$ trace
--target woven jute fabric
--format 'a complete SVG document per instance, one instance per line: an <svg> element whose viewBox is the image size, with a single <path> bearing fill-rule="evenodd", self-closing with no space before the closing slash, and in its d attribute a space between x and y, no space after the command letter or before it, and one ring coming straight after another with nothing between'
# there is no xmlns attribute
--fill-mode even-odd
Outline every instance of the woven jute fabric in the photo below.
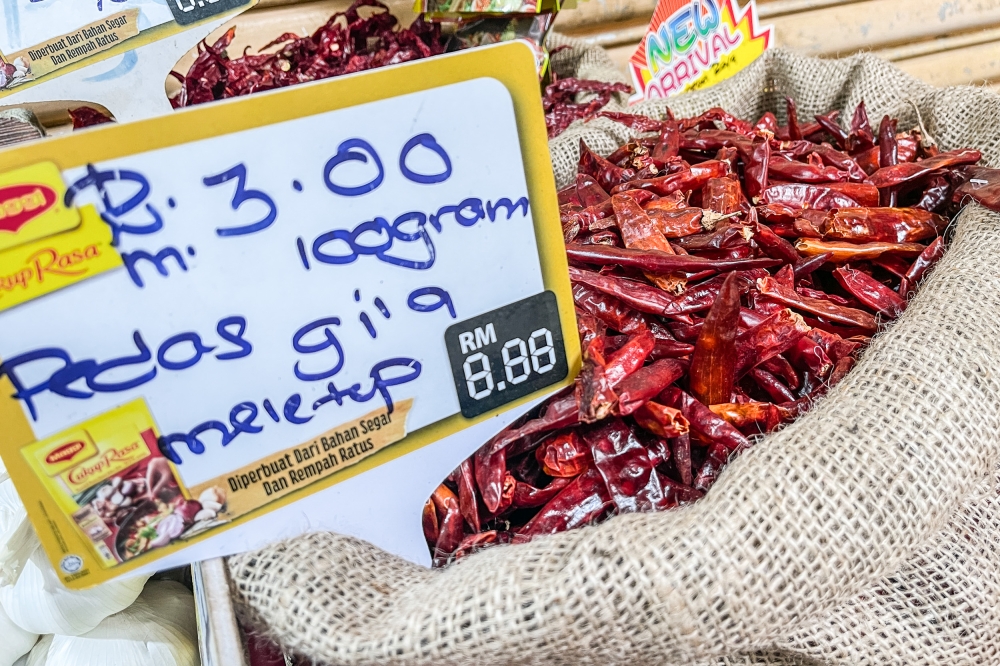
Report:
<svg viewBox="0 0 1000 666"><path fill-rule="evenodd" d="M716 666L746 664L998 664L1000 651L1000 215L971 204L957 217L952 246L899 320L875 339L853 372L801 419L770 436L732 463L704 499L684 508L656 514L618 516L605 523L513 546L490 548L437 572L408 563L356 539L319 532L228 560L242 618L294 652L331 664L690 664ZM783 95L796 97L800 119L837 107L847 117L863 98L875 123L886 113L900 117L903 128L921 123L944 149L967 146L982 149L985 164L1000 167L1000 97L972 88L934 89L869 56L823 61L775 50L717 87L669 100L675 115L691 115L717 105L750 120L768 109L783 117ZM580 139L605 154L633 135L608 119L576 124L550 144L559 185L571 181ZM553 58L561 74L609 80L621 78L603 53L556 36L553 45L570 45ZM667 102L643 102L632 110L658 116Z"/></svg>

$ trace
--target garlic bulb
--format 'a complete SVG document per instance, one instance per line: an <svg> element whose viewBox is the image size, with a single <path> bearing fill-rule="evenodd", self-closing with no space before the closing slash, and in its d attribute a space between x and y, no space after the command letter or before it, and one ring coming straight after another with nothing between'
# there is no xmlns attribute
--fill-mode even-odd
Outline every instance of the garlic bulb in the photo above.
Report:
<svg viewBox="0 0 1000 666"><path fill-rule="evenodd" d="M0 607L0 666L11 666L29 652L38 639L38 635L25 631L12 622L5 612Z"/></svg>
<svg viewBox="0 0 1000 666"><path fill-rule="evenodd" d="M86 590L72 591L63 586L41 548L37 547L13 586L0 587L0 604L12 621L24 630L38 634L56 634L75 636L91 631L108 616L123 610L135 601L148 577L142 577L111 581Z"/></svg>
<svg viewBox="0 0 1000 666"><path fill-rule="evenodd" d="M45 666L48 650L52 643L54 636L52 635L42 636L40 641L33 647L28 656L25 666Z"/></svg>
<svg viewBox="0 0 1000 666"><path fill-rule="evenodd" d="M28 519L25 509L15 489L12 481L8 478L0 483L0 585L9 585L13 584L31 553L39 544Z"/></svg>
<svg viewBox="0 0 1000 666"><path fill-rule="evenodd" d="M198 666L199 660L194 602L192 595L182 584L169 581L156 581L149 584L131 607L107 618L91 631L77 637L47 636L32 650L27 666Z"/></svg>

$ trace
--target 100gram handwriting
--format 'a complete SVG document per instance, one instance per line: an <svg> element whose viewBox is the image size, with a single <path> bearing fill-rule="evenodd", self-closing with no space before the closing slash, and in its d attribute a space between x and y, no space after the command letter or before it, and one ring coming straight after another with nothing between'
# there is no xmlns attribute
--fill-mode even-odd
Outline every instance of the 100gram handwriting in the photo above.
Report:
<svg viewBox="0 0 1000 666"><path fill-rule="evenodd" d="M412 211L396 216L391 223L386 217L377 216L350 229L333 229L317 236L308 246L302 237L296 239L297 250L304 269L311 270L313 261L320 264L341 265L353 263L363 256L373 256L387 264L415 270L427 270L435 264L436 250L428 226L442 234L445 220L451 219L464 229L486 219L494 223L501 212L509 221L518 210L525 219L529 214L529 199L522 196L513 198L503 197L493 200L469 197L456 204L441 205L434 213ZM65 206L70 207L82 193L93 188L101 200L101 217L112 230L112 245L118 246L123 235L146 236L158 233L164 228L164 214L150 201L151 185L143 173L130 169L100 169L88 164L86 174L69 187L65 196ZM333 195L358 198L378 190L385 180L385 167L376 149L364 139L353 138L341 142L335 155L326 162L323 172L324 185ZM249 185L250 175L246 164L239 163L225 171L201 178L203 186L214 189L231 184L233 191L229 206L236 213L247 206L264 212L251 223L216 227L215 234L221 238L235 238L264 232L279 220L279 208L273 196ZM453 174L452 162L448 153L430 133L421 133L410 139L402 148L398 162L398 170L408 181L421 185L430 185L446 182ZM142 249L122 253L123 262L132 281L140 289L147 285L137 268L142 264L152 265L161 276L169 276L168 258L183 272L189 270L183 252L171 245L154 252ZM410 166L411 154L420 147L441 162L438 173L420 173ZM339 173L346 165L368 171L362 184L346 184ZM115 183L130 185L134 190L125 200L115 200L108 187ZM420 257L402 256L392 250L399 245L413 244L423 249ZM173 210L178 204L171 196L166 205ZM185 252L193 257L196 249L188 245ZM294 190L302 191L301 182L294 180Z"/></svg>

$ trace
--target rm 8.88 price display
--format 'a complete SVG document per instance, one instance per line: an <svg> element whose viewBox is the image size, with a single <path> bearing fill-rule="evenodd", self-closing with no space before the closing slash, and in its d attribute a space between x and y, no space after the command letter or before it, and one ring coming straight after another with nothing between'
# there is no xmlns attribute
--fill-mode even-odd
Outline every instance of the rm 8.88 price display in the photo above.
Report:
<svg viewBox="0 0 1000 666"><path fill-rule="evenodd" d="M547 291L452 326L447 331L445 337L462 413L466 418L472 418L552 384L567 376L568 368L555 295Z"/></svg>

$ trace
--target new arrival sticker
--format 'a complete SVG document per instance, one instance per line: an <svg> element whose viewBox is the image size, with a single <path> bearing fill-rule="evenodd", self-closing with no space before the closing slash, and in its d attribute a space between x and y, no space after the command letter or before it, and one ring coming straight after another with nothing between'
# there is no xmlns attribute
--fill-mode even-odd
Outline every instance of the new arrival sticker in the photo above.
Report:
<svg viewBox="0 0 1000 666"><path fill-rule="evenodd" d="M730 0L659 0L647 31L628 64L636 92L630 101L634 103L646 99L663 98L680 93L704 88L730 77L747 66L763 53L771 44L771 26L759 27L755 3L751 0L742 10Z"/></svg>

